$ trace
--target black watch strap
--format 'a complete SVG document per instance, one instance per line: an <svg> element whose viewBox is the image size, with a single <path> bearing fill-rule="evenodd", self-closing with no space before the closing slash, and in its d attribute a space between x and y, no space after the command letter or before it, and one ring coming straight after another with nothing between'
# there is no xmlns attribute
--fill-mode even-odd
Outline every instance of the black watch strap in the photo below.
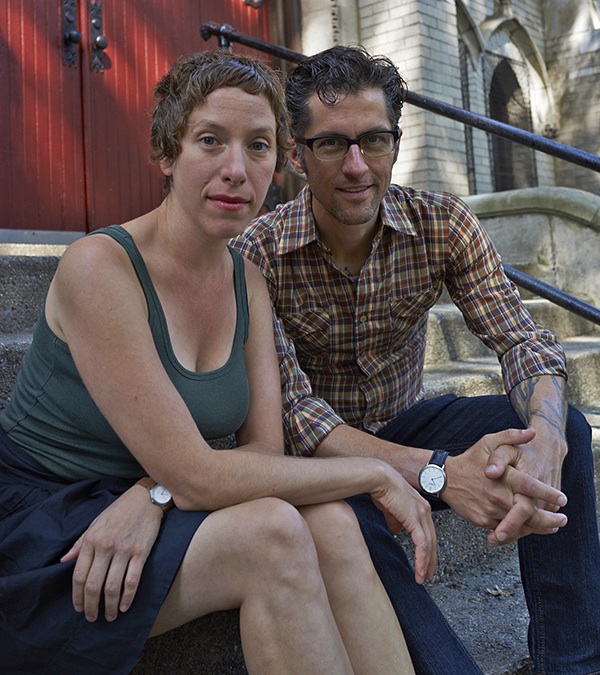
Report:
<svg viewBox="0 0 600 675"><path fill-rule="evenodd" d="M435 464L443 468L444 468L446 460L449 454L449 452L437 449L439 450L434 450L432 455L429 461L430 464Z"/></svg>

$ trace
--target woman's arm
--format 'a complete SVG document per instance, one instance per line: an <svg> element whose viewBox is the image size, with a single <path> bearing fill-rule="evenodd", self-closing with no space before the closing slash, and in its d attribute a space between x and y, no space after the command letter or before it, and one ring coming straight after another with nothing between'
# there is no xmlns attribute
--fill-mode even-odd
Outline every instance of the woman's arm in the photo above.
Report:
<svg viewBox="0 0 600 675"><path fill-rule="evenodd" d="M269 300L264 290L264 300L252 281L251 308L251 335L248 347L252 401L249 417L240 434L241 448L224 452L212 450L200 435L190 413L162 367L149 328L145 298L126 254L112 240L99 236L77 242L64 255L51 288L47 306L48 322L54 332L67 342L86 387L109 422L149 475L172 491L176 505L185 510L212 510L264 496L276 496L298 505L328 501L366 492L372 494L393 528L408 528L417 546L416 574L419 581L432 574L435 563L435 534L427 503L390 467L377 460L360 458L305 460L251 451L258 449L281 452L281 423L277 369L271 343L267 338L271 327ZM77 584L84 588L89 579L83 572ZM107 577L112 573L108 562Z"/></svg>
<svg viewBox="0 0 600 675"><path fill-rule="evenodd" d="M246 369L250 388L250 407L246 420L237 434L238 447L267 452L273 454L283 454L284 443L283 438L281 392L279 370L275 350L273 330L273 310L264 279L255 265L245 259L246 280L248 296L249 316L248 339L244 349Z"/></svg>
<svg viewBox="0 0 600 675"><path fill-rule="evenodd" d="M270 334L271 320L266 320L268 296L255 292L259 279L252 281L252 312L251 327L257 334L250 336L249 355L258 354L257 364L250 363L251 390L254 397L248 421L241 433L242 447L226 452L212 450L200 434L190 413L162 366L148 324L146 303L128 258L119 245L107 238L99 236L77 242L65 253L53 284L49 311L51 328L60 332L68 344L82 379L96 403L118 435L151 477L167 487L173 494L176 505L185 510L212 510L266 496L276 496L296 504L305 504L341 498L362 492L376 492L390 480L377 460L319 460L305 462L301 459L250 452L253 443L263 443L269 447L280 443L279 388L274 386L277 376Z"/></svg>

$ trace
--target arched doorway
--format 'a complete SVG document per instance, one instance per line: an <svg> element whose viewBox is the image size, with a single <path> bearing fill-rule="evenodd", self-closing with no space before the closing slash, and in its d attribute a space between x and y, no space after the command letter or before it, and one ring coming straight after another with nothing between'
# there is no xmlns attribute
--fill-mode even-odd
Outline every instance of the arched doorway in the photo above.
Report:
<svg viewBox="0 0 600 675"><path fill-rule="evenodd" d="M492 75L489 91L489 110L491 118L527 131L532 131L530 107L526 95L520 85L510 61L505 58L500 60ZM530 148L501 137L493 135L492 140L493 170L494 188L499 191L537 186L537 179L534 154Z"/></svg>

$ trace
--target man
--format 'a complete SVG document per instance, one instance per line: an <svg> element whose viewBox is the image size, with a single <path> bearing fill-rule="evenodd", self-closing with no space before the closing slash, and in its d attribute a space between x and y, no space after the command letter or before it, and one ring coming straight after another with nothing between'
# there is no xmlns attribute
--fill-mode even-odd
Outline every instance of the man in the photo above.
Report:
<svg viewBox="0 0 600 675"><path fill-rule="evenodd" d="M489 544L502 545L518 539L524 588L531 619L529 642L536 673L573 675L600 671L600 551L596 518L590 429L580 412L567 407L564 353L552 334L535 325L504 273L496 250L472 213L457 197L390 185L392 168L398 156L401 133L398 127L407 86L389 59L369 56L362 48L335 47L304 60L288 77L287 96L295 142L289 158L295 170L304 173L309 184L293 201L254 222L234 244L263 270L274 303L283 388L284 418L288 453L311 455L374 455L387 461L432 501L433 508L448 507L489 532ZM350 500L359 517L372 557L400 618L417 672L445 675L481 672L424 590L414 583L409 563L369 499ZM428 312L446 286L471 330L499 355L507 396L423 398L423 366ZM570 501L565 505L554 488L562 489Z"/></svg>

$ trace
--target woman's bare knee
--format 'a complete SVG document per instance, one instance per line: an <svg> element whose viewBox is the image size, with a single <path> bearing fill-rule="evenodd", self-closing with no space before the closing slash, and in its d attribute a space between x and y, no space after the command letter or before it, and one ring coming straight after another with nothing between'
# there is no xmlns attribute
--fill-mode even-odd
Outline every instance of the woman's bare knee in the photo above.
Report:
<svg viewBox="0 0 600 675"><path fill-rule="evenodd" d="M300 511L307 522L317 549L321 568L325 574L329 566L340 575L347 571L358 575L374 573L369 552L363 537L359 524L351 507L344 502L339 501L324 504L302 507Z"/></svg>
<svg viewBox="0 0 600 675"><path fill-rule="evenodd" d="M195 534L157 620L154 635L213 611L240 607L252 594L267 600L273 594L287 592L291 595L317 592L321 581L317 556L309 528L305 520L293 506L276 498L265 498L216 511L206 518Z"/></svg>

